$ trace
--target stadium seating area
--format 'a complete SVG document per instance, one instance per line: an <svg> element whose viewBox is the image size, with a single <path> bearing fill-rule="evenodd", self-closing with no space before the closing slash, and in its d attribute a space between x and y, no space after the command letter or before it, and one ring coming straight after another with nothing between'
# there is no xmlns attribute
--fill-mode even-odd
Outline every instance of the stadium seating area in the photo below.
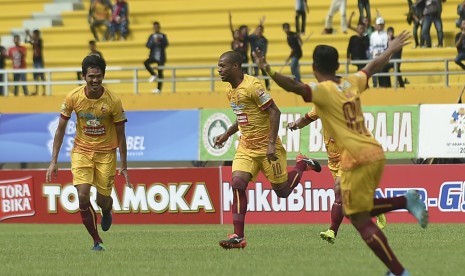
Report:
<svg viewBox="0 0 465 276"><path fill-rule="evenodd" d="M232 12L234 25L247 24L251 30L257 25L260 17L266 16L265 27L265 35L269 41L269 49L268 60L273 63L283 63L290 52L281 26L286 21L294 25L294 0L278 1L257 0L253 1L241 0L232 1L222 0L213 1L207 0L127 0L130 8L130 38L126 41L99 42L98 46L110 66L134 66L141 67L138 75L143 81L139 88L142 93L149 93L154 85L147 82L148 74L142 67L142 61L149 55L144 43L151 32L153 21L160 21L163 32L167 34L170 44L167 50L168 59L167 66L193 65L215 65L220 54L230 49L231 35L228 24L228 11ZM63 26L41 29L45 47L45 63L47 67L78 67L82 59L88 52L87 43L93 38L87 22L89 0L83 0L86 9L62 13ZM325 18L330 1L313 2L309 1L310 12L307 22L308 29L307 34L314 33L304 47L304 57L302 62L311 62L311 53L316 44L325 43L335 46L340 52L341 60L345 60L347 43L352 32L344 35L340 30L340 17L337 13L334 18L335 35L321 35ZM458 30L455 26L456 15L456 7L460 0L450 0L444 3L443 20L445 39L445 48L415 49L408 45L404 50L403 59L443 58L448 59L455 58L456 50L452 42ZM43 4L52 0L0 0L0 35L8 34L12 28L21 26L21 21L30 17L32 12L41 11ZM402 30L412 30L405 19L408 8L406 0L370 0L373 14L377 8L386 22L386 27L393 26L398 34ZM406 63L402 65L403 72L422 71L444 71L444 61L431 63ZM419 77L409 76L410 85L444 85L444 76L436 75ZM177 91L208 91L210 85L205 82L185 82L177 84ZM210 77L210 71L206 69L177 71L177 77ZM107 75L107 79L131 79L134 72L128 71L111 72ZM132 83L114 85L113 89L120 93L133 93ZM55 74L55 80L75 80L76 73ZM354 10L358 17L357 0L348 0L347 17ZM455 75L450 78L451 84L456 84L465 79L459 75ZM305 66L304 71L306 81L311 79L309 68ZM62 85L59 90L65 92L75 85ZM434 26L431 31L433 44L437 43ZM449 68L454 71L460 70L455 64L451 63ZM171 92L171 85L167 83L163 92ZM165 78L170 79L173 73L166 71ZM217 88L224 87L218 82ZM287 68L283 73L291 73ZM61 93L54 90L54 94Z"/></svg>

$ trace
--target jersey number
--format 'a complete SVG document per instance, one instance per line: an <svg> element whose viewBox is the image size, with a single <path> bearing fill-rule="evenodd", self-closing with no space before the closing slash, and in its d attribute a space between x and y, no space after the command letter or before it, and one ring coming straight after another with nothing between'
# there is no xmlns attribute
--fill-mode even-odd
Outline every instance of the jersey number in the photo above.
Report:
<svg viewBox="0 0 465 276"><path fill-rule="evenodd" d="M344 103L343 107L343 111L345 118L347 126L351 129L361 134L366 134L366 129L362 121L357 122L357 114L362 114L362 112L360 108L360 100L358 99L357 98L355 102L348 102Z"/></svg>
<svg viewBox="0 0 465 276"><path fill-rule="evenodd" d="M272 166L273 172L275 176L282 174L282 168L280 163L273 163Z"/></svg>

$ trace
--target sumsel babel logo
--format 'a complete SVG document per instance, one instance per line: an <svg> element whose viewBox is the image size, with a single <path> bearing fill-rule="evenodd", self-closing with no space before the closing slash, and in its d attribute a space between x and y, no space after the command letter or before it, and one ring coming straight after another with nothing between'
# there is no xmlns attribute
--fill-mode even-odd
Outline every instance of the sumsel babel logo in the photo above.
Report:
<svg viewBox="0 0 465 276"><path fill-rule="evenodd" d="M221 156L228 151L232 144L232 138L227 140L222 148L215 147L215 137L216 137L226 132L228 128L232 125L231 121L225 114L221 113L214 113L207 118L204 124L202 134L202 139L204 146L208 153L214 156Z"/></svg>
<svg viewBox="0 0 465 276"><path fill-rule="evenodd" d="M452 128L452 133L454 137L461 138L463 137L465 129L465 108L462 107L457 110L456 110L452 113L451 122L450 121Z"/></svg>

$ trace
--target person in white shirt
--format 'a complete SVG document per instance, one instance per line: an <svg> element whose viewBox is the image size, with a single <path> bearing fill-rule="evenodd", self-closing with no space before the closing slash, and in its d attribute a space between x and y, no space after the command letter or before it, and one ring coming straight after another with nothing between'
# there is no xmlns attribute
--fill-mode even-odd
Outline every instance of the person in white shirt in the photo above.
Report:
<svg viewBox="0 0 465 276"><path fill-rule="evenodd" d="M333 29L332 25L333 21L333 17L336 12L339 11L341 16L341 28L342 32L346 34L347 32L347 27L346 10L347 0L332 0L331 6L330 6L328 14L325 21L325 28L323 32L323 34L329 34L333 33Z"/></svg>
<svg viewBox="0 0 465 276"><path fill-rule="evenodd" d="M384 29L385 25L384 19L381 16L376 19L375 31L371 34L370 39L370 45L369 49L370 59L374 59L383 53L387 49L388 45L388 41L389 41L387 33ZM379 83L379 87L391 87L390 80L390 76L381 76L379 77L373 76L373 87L377 87ZM387 72L386 67L380 72Z"/></svg>

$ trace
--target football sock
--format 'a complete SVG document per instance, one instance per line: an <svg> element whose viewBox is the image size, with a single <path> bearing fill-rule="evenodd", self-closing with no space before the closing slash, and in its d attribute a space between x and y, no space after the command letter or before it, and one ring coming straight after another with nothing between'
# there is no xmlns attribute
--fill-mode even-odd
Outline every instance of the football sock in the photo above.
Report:
<svg viewBox="0 0 465 276"><path fill-rule="evenodd" d="M335 194L335 200L332 206L331 213L331 223L330 230L334 230L336 236L341 223L344 217L342 206L342 201L340 192Z"/></svg>
<svg viewBox="0 0 465 276"><path fill-rule="evenodd" d="M403 195L399 197L385 198L378 198L374 199L374 205L372 210L370 213L371 217L391 211L401 209L406 209L407 203L406 199Z"/></svg>
<svg viewBox="0 0 465 276"><path fill-rule="evenodd" d="M300 162L297 162L293 170L289 172L288 173L288 181L291 191L298 185L300 181L304 171L307 169L307 165L306 162L302 161L298 161Z"/></svg>
<svg viewBox="0 0 465 276"><path fill-rule="evenodd" d="M361 236L365 242L378 257L389 269L393 274L397 275L401 275L404 269L392 251L383 232L370 220L364 225L360 227L354 225Z"/></svg>
<svg viewBox="0 0 465 276"><path fill-rule="evenodd" d="M94 209L93 208L90 203L85 203L87 204L81 204L79 205L81 217L82 217L82 221L88 232L92 237L94 241L94 243L100 242L101 244L102 240L99 235L97 229L97 217Z"/></svg>
<svg viewBox="0 0 465 276"><path fill-rule="evenodd" d="M247 209L247 201L246 190L244 189L233 189L233 196L232 213L234 229L234 233L240 237L244 237L244 231L245 217Z"/></svg>

